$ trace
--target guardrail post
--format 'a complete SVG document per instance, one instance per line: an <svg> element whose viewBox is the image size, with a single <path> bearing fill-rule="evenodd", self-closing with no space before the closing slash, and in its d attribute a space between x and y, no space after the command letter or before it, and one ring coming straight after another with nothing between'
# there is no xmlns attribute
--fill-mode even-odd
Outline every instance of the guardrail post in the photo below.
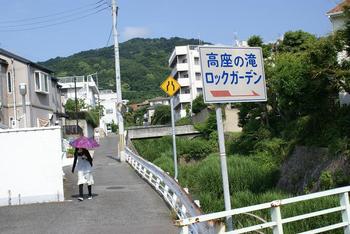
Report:
<svg viewBox="0 0 350 234"><path fill-rule="evenodd" d="M148 179L147 178L147 168L145 167L144 166L143 173L144 178Z"/></svg>
<svg viewBox="0 0 350 234"><path fill-rule="evenodd" d="M185 206L182 204L181 211L183 218L186 218L186 214L187 210Z"/></svg>
<svg viewBox="0 0 350 234"><path fill-rule="evenodd" d="M156 186L156 190L159 190L160 183L160 179L158 178L157 177L155 188Z"/></svg>
<svg viewBox="0 0 350 234"><path fill-rule="evenodd" d="M344 227L344 234L350 234L350 209L349 200L349 196L347 192L340 194L340 205L345 207L345 210L342 211L342 221L347 223L347 226Z"/></svg>
<svg viewBox="0 0 350 234"><path fill-rule="evenodd" d="M177 200L177 196L174 192L173 194L172 198L173 206L174 210L175 209Z"/></svg>
<svg viewBox="0 0 350 234"><path fill-rule="evenodd" d="M279 206L275 206L271 208L271 220L274 222L276 222L276 226L273 227L273 234L283 234L283 228L281 215L280 208Z"/></svg>
<svg viewBox="0 0 350 234"><path fill-rule="evenodd" d="M170 200L168 199L168 195L169 187L167 185L165 185L163 193L164 198L167 200Z"/></svg>
<svg viewBox="0 0 350 234"><path fill-rule="evenodd" d="M181 226L180 233L181 234L189 234L189 227L187 226L183 226L182 228Z"/></svg>
<svg viewBox="0 0 350 234"><path fill-rule="evenodd" d="M153 185L152 180L153 176L152 172L150 172L149 177L148 179L151 184Z"/></svg>

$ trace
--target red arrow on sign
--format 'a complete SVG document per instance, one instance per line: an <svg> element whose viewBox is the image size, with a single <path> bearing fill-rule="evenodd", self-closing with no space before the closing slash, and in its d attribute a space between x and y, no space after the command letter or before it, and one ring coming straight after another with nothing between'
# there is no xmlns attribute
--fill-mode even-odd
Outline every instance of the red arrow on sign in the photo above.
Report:
<svg viewBox="0 0 350 234"><path fill-rule="evenodd" d="M252 93L250 94L236 95L232 95L229 90L213 90L211 91L210 91L213 97L247 97L256 96L260 96L259 94L252 90Z"/></svg>

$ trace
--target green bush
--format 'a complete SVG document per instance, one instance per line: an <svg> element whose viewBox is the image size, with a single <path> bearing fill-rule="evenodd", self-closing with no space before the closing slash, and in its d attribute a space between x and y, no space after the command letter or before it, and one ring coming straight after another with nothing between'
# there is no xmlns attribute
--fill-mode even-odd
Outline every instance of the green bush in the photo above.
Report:
<svg viewBox="0 0 350 234"><path fill-rule="evenodd" d="M167 152L163 152L159 158L155 159L153 163L161 168L166 172L167 172L172 176L174 176L174 163L172 158L173 156L172 152L168 151Z"/></svg>
<svg viewBox="0 0 350 234"><path fill-rule="evenodd" d="M175 126L190 125L192 124L192 119L189 117L184 117L180 119L175 123L177 125Z"/></svg>
<svg viewBox="0 0 350 234"><path fill-rule="evenodd" d="M212 147L206 140L200 139L190 139L192 140L186 139L178 139L177 141L178 151L179 157L183 157L186 161L193 160L200 160L204 158L209 155L213 151Z"/></svg>
<svg viewBox="0 0 350 234"><path fill-rule="evenodd" d="M334 188L334 182L333 177L330 171L323 171L320 176L320 188L323 190L327 190L333 188Z"/></svg>
<svg viewBox="0 0 350 234"><path fill-rule="evenodd" d="M133 139L133 143L139 153L147 160L151 162L160 157L160 153L162 152L171 151L172 149L172 141L171 137L161 137L163 138L155 139L134 140Z"/></svg>

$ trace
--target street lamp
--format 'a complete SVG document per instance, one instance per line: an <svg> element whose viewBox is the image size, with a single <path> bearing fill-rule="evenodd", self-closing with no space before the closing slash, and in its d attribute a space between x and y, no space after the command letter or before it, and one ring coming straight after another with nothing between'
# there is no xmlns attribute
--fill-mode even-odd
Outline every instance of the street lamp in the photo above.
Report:
<svg viewBox="0 0 350 234"><path fill-rule="evenodd" d="M26 120L26 105L25 96L27 93L27 85L24 83L20 83L19 86L19 90L22 97L22 102L23 118L23 127L25 128L27 127Z"/></svg>

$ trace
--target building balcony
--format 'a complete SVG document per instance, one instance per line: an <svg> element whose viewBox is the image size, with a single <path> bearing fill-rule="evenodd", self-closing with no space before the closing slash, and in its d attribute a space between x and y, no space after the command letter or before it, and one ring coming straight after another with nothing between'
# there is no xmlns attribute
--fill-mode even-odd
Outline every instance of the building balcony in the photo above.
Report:
<svg viewBox="0 0 350 234"><path fill-rule="evenodd" d="M188 63L178 63L176 66L177 71L188 71L189 70L189 66Z"/></svg>
<svg viewBox="0 0 350 234"><path fill-rule="evenodd" d="M176 107L181 103L187 103L191 102L191 94L189 93L187 94L177 94L174 98L174 107Z"/></svg>
<svg viewBox="0 0 350 234"><path fill-rule="evenodd" d="M189 93L185 94L181 94L179 95L180 103L185 103L193 101L191 99L191 94Z"/></svg>
<svg viewBox="0 0 350 234"><path fill-rule="evenodd" d="M177 56L182 55L188 54L187 53L187 46L176 46L171 55L168 61L169 65L173 64L173 63L177 62Z"/></svg>
<svg viewBox="0 0 350 234"><path fill-rule="evenodd" d="M188 86L190 85L190 81L189 78L178 78L177 80L181 87Z"/></svg>

